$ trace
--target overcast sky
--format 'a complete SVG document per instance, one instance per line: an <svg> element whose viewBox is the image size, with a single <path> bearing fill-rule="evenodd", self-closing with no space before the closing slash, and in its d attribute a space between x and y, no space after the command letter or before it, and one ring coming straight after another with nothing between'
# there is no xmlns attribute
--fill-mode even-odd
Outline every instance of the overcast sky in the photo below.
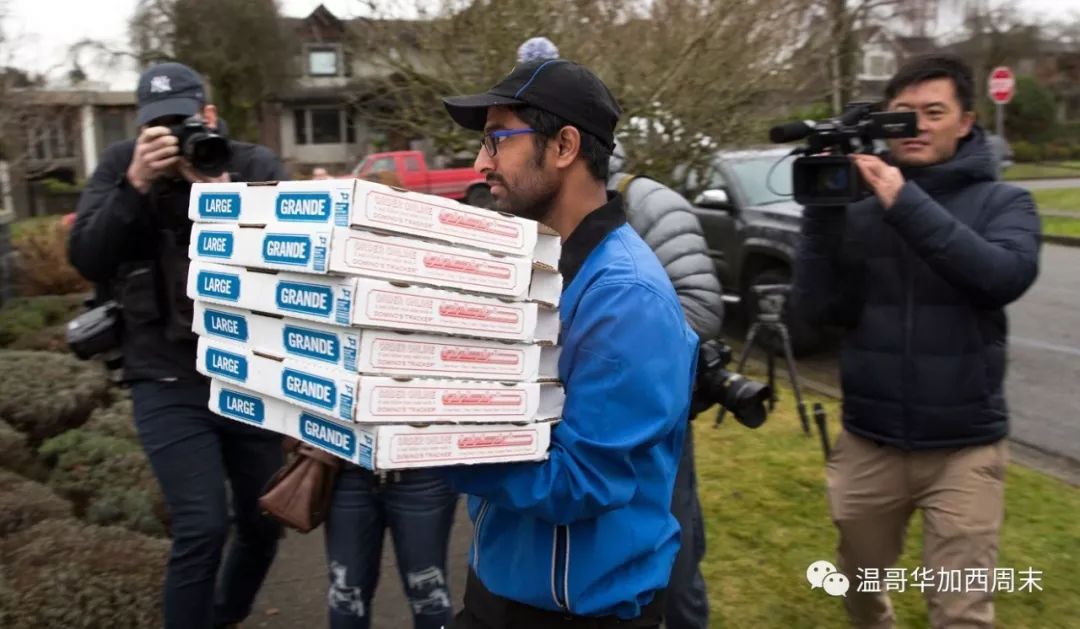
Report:
<svg viewBox="0 0 1080 629"><path fill-rule="evenodd" d="M0 0L0 9L6 6L7 18L3 26L6 36L15 43L10 58L0 59L0 65L9 65L47 73L52 78L62 77L69 66L66 62L69 46L80 39L88 38L106 42L115 48L128 49L127 23L134 11L136 0ZM1058 18L1080 14L1080 0L1023 0L1024 7L1033 15ZM85 68L91 79L105 81L117 89L134 88L135 74L131 68L108 71L91 65ZM321 0L334 14L344 17L364 15L367 2L360 0ZM320 4L320 0L281 0L282 11L288 16L305 16ZM382 6L408 4L398 0L375 0Z"/></svg>

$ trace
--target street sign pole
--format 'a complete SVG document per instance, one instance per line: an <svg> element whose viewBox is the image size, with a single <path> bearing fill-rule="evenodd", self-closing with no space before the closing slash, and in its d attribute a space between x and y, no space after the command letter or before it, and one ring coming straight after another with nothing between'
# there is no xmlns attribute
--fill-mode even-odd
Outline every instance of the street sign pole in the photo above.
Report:
<svg viewBox="0 0 1080 629"><path fill-rule="evenodd" d="M995 104L996 133L999 137L1004 138L1004 108L1012 99L1015 93L1015 78L1010 68L1001 66L993 69L988 77L987 88L989 97Z"/></svg>

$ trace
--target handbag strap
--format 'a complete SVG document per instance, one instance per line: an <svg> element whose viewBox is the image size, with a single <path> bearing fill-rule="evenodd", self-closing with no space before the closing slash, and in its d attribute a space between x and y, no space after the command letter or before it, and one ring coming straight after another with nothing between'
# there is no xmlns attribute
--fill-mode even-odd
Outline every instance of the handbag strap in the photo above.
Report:
<svg viewBox="0 0 1080 629"><path fill-rule="evenodd" d="M323 450L305 443L300 443L296 450L297 454L314 460L330 467L335 471L339 470L342 464L342 459Z"/></svg>

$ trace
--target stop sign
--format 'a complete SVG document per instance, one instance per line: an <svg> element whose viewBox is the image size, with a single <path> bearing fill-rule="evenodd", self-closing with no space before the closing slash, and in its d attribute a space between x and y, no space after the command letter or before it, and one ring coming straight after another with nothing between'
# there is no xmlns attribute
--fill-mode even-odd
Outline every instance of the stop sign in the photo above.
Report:
<svg viewBox="0 0 1080 629"><path fill-rule="evenodd" d="M988 93L990 97L995 103L1003 105L1009 103L1013 97L1015 92L1015 78L1010 68L1002 66L993 69L989 75L988 84Z"/></svg>

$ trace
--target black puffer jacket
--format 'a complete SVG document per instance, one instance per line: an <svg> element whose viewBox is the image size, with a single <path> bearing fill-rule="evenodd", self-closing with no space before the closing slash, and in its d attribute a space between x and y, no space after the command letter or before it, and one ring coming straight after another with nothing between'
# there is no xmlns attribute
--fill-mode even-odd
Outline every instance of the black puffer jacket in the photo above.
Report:
<svg viewBox="0 0 1080 629"><path fill-rule="evenodd" d="M671 189L656 181L642 177L634 177L627 184L624 180L633 176L616 172L614 168L607 186L609 190L621 192L625 200L625 209L629 223L658 257L673 284L689 324L703 342L719 336L723 318L722 290L712 260L709 256L702 229L687 200ZM624 184L626 189L620 190L620 184ZM613 165L621 164L613 159Z"/></svg>
<svg viewBox="0 0 1080 629"><path fill-rule="evenodd" d="M795 272L794 303L804 316L816 321L838 323L847 327L841 361L845 428L855 434L896 447L911 450L967 446L994 442L1008 434L1007 408L1003 392L1007 329L1005 306L1022 295L1037 279L1041 224L1029 192L997 181L993 156L978 127L961 144L955 158L943 164L904 171L906 182L893 207L886 212L875 197L842 209L807 208Z"/></svg>

